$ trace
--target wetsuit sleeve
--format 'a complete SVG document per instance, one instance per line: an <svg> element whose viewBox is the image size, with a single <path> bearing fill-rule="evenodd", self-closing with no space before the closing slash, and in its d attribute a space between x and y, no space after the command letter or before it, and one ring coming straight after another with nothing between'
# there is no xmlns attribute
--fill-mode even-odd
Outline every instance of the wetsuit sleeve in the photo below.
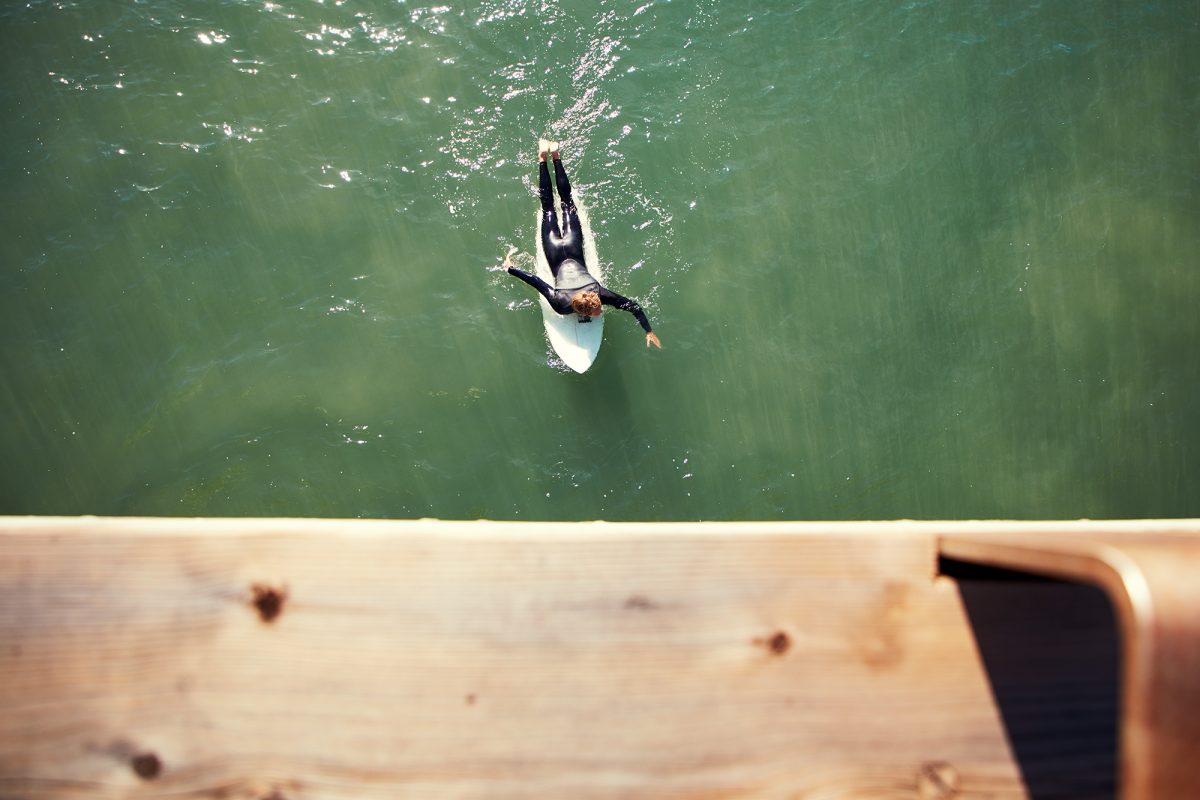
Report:
<svg viewBox="0 0 1200 800"><path fill-rule="evenodd" d="M570 312L570 302L566 301L566 310L562 309L563 299L541 278L514 267L510 267L506 270L512 275L527 283L540 293L558 313L563 314Z"/></svg>
<svg viewBox="0 0 1200 800"><path fill-rule="evenodd" d="M601 286L599 292L601 303L621 310L628 311L634 315L645 332L650 333L652 328L645 314L639 304L635 301L615 293Z"/></svg>

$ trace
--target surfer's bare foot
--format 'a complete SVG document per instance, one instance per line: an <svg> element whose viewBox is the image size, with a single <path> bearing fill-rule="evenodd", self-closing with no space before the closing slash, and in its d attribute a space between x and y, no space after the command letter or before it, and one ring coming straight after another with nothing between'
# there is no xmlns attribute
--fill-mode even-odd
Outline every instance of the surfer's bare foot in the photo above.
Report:
<svg viewBox="0 0 1200 800"><path fill-rule="evenodd" d="M556 161L560 159L558 142L545 139L539 139L539 154L538 152L539 162L545 162L547 154Z"/></svg>

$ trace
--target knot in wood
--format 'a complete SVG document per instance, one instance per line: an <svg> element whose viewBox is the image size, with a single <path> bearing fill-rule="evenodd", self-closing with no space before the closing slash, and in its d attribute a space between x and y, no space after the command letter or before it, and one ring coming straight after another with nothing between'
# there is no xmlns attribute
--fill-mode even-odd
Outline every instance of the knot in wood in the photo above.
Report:
<svg viewBox="0 0 1200 800"><path fill-rule="evenodd" d="M919 771L917 781L918 797L922 800L952 800L959 797L959 777L955 768L947 762L930 762L922 765Z"/></svg>
<svg viewBox="0 0 1200 800"><path fill-rule="evenodd" d="M264 584L254 583L251 588L253 596L252 603L263 621L268 623L272 622L281 614L287 598L287 588L275 588Z"/></svg>
<svg viewBox="0 0 1200 800"><path fill-rule="evenodd" d="M162 764L156 753L151 752L135 754L131 759L131 766L136 775L144 780L150 780L158 777L161 772Z"/></svg>

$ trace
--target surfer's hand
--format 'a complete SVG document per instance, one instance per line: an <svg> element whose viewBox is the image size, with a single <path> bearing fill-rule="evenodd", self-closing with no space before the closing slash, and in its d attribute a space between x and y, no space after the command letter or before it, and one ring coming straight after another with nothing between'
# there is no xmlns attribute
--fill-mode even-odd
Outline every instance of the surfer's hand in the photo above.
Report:
<svg viewBox="0 0 1200 800"><path fill-rule="evenodd" d="M646 332L646 346L649 347L652 345L660 350L662 346L661 342L655 333L651 332Z"/></svg>
<svg viewBox="0 0 1200 800"><path fill-rule="evenodd" d="M509 268L513 266L512 256L517 252L518 248L514 246L510 246L508 251L505 255L502 265L505 268Z"/></svg>

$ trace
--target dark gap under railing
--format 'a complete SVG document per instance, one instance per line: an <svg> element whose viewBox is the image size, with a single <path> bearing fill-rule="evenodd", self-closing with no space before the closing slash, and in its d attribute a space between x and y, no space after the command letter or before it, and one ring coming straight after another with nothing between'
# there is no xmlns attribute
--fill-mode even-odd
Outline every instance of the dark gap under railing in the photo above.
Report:
<svg viewBox="0 0 1200 800"><path fill-rule="evenodd" d="M955 580L1016 759L1032 800L1110 800L1116 796L1119 699L1119 637L1110 601L1100 588L944 558L939 560L939 573Z"/></svg>

